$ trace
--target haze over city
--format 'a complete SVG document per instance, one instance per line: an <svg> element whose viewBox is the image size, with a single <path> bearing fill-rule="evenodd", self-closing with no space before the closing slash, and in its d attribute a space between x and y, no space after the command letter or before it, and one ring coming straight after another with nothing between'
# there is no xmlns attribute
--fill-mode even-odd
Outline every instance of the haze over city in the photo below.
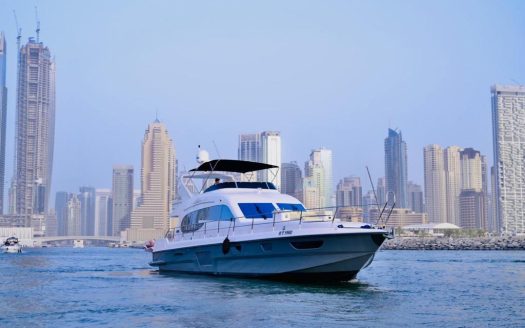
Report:
<svg viewBox="0 0 525 328"><path fill-rule="evenodd" d="M0 321L5 326L86 327L264 327L413 326L437 327L524 326L525 256L525 0L445 0L213 1L147 0L39 1L0 0L0 270L2 274Z"/></svg>
<svg viewBox="0 0 525 328"><path fill-rule="evenodd" d="M82 184L110 188L113 163L133 164L138 182L141 142L147 125L157 117L166 125L174 142L181 170L194 167L197 144L205 147L216 158L215 143L222 158L237 158L238 134L271 130L281 131L284 162L295 160L302 166L312 149L323 146L333 150L334 181L352 174L365 178L367 164L375 177L384 176L384 141L388 128L400 128L408 148L408 179L423 183L423 146L432 143L476 148L492 162L490 86L495 83L510 84L525 83L525 38L525 3L518 1L494 2L483 1L397 2L364 2L334 1L329 3L300 1L252 3L237 1L220 2L126 1L92 1L88 2L40 1L33 2L3 1L0 5L0 27L6 34L8 54L7 60L8 112L6 185L11 180L16 82L16 30L12 9L16 10L22 33L22 43L35 34L35 4L41 21L40 39L49 47L56 62L56 121L53 190L77 190Z"/></svg>

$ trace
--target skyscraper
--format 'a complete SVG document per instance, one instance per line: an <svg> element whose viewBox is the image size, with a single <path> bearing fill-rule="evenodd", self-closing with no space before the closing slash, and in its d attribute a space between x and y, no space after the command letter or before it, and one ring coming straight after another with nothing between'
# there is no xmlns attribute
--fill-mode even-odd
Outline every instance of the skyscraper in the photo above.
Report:
<svg viewBox="0 0 525 328"><path fill-rule="evenodd" d="M418 213L424 213L423 191L422 190L421 186L410 181L409 180L407 188L408 196L408 201L409 207L413 212Z"/></svg>
<svg viewBox="0 0 525 328"><path fill-rule="evenodd" d="M279 132L273 131L265 131L261 133L260 141L261 143L261 155L260 157L262 162L280 167L281 163L281 137ZM279 172L279 168L270 169L261 171L261 181L272 181L279 190L281 183L281 178Z"/></svg>
<svg viewBox="0 0 525 328"><path fill-rule="evenodd" d="M496 190L496 212L502 228L503 232L525 234L525 86L511 86L495 85L491 87L492 99L492 113L494 156Z"/></svg>
<svg viewBox="0 0 525 328"><path fill-rule="evenodd" d="M481 156L480 152L471 148L465 148L460 152L461 160L461 189L472 189L479 192L483 191L483 168L484 156Z"/></svg>
<svg viewBox="0 0 525 328"><path fill-rule="evenodd" d="M6 51L7 51L4 33L0 31L0 215L4 213L4 196L5 174L5 148L7 109L7 97L6 74Z"/></svg>
<svg viewBox="0 0 525 328"><path fill-rule="evenodd" d="M457 146L448 146L443 153L444 159L443 159L445 175L445 184L446 218L446 222L460 226L459 213L459 197L461 190L461 173L460 154L461 148Z"/></svg>
<svg viewBox="0 0 525 328"><path fill-rule="evenodd" d="M281 192L292 196L298 199L302 199L302 195L303 179L301 170L296 161L293 161L289 163L282 163L281 168Z"/></svg>
<svg viewBox="0 0 525 328"><path fill-rule="evenodd" d="M443 149L438 145L429 145L424 148L424 178L425 200L426 211L428 215L428 219L430 223L443 223L447 222L446 213L447 209L446 204L445 174Z"/></svg>
<svg viewBox="0 0 525 328"><path fill-rule="evenodd" d="M253 134L243 134L239 135L238 159L241 160L266 163L280 167L281 163L281 139L280 132L274 131L262 131L264 132ZM280 189L281 181L281 177L278 169L271 169L258 172L254 178L251 173L242 175L242 179L254 180L255 178L260 181L269 181L274 183L278 189Z"/></svg>
<svg viewBox="0 0 525 328"><path fill-rule="evenodd" d="M55 113L55 65L48 48L41 42L37 42L30 38L27 44L19 50L17 101L15 141L15 170L10 193L14 214L28 216L33 223L38 221L38 217L43 217L48 207L49 194L51 187L54 141ZM38 231L41 227L33 227Z"/></svg>
<svg viewBox="0 0 525 328"><path fill-rule="evenodd" d="M346 177L339 181L336 190L336 206L341 207L360 207L362 204L362 188L360 178L351 176L352 177Z"/></svg>
<svg viewBox="0 0 525 328"><path fill-rule="evenodd" d="M363 210L362 203L363 199L360 177L349 176L351 177L346 177L339 181L336 190L336 201L337 211L336 216L344 220L353 221L362 221L363 217Z"/></svg>
<svg viewBox="0 0 525 328"><path fill-rule="evenodd" d="M320 148L312 150L309 161L305 162L305 175L303 187L304 197L305 203L307 199L306 195L308 187L308 200L309 198L312 205L320 205L316 207L329 207L333 206L332 193L333 195L333 184L332 161L332 151L325 148ZM316 188L317 192L313 194L312 188ZM312 198L314 194L317 198L314 202Z"/></svg>
<svg viewBox="0 0 525 328"><path fill-rule="evenodd" d="M386 181L385 177L379 177L377 181L377 203L374 195L374 201L373 203L381 207L386 203Z"/></svg>
<svg viewBox="0 0 525 328"><path fill-rule="evenodd" d="M120 232L130 227L130 217L133 206L133 167L126 165L117 165L113 167L112 190L113 205L112 218L112 224L110 234L114 236L119 236Z"/></svg>
<svg viewBox="0 0 525 328"><path fill-rule="evenodd" d="M407 147L405 142L403 141L401 131L396 131L389 128L388 135L384 142L385 158L385 167L386 189L386 193L395 193L396 202L396 206L400 208L408 208L407 195Z"/></svg>
<svg viewBox="0 0 525 328"><path fill-rule="evenodd" d="M480 152L470 148L465 148L460 152L461 160L461 192L459 196L459 206L460 212L458 225L464 228L479 229L488 229L488 224L487 185L485 156L481 156Z"/></svg>
<svg viewBox="0 0 525 328"><path fill-rule="evenodd" d="M91 187L84 187L80 187L80 192L78 196L81 206L81 234L87 236L95 236L95 200L96 196L95 192L95 188Z"/></svg>
<svg viewBox="0 0 525 328"><path fill-rule="evenodd" d="M67 223L65 218L66 212L67 203L70 197L70 193L61 191L55 194L55 212L57 224L57 236L65 236L67 233Z"/></svg>
<svg viewBox="0 0 525 328"><path fill-rule="evenodd" d="M81 204L76 194L72 194L70 198L67 203L65 210L66 234L68 236L77 236L81 235Z"/></svg>
<svg viewBox="0 0 525 328"><path fill-rule="evenodd" d="M239 135L238 159L240 160L257 162L261 162L260 154L261 156L260 146L261 148L260 141L260 136L259 132L254 134L243 134Z"/></svg>
<svg viewBox="0 0 525 328"><path fill-rule="evenodd" d="M141 204L131 213L131 228L142 229L156 229L159 235L163 235L169 226L169 215L172 204L175 198L175 175L176 171L175 164L175 149L172 141L164 124L157 120L151 123L146 131L142 147L141 193Z"/></svg>
<svg viewBox="0 0 525 328"><path fill-rule="evenodd" d="M109 231L112 224L112 195L110 189L96 189L95 212L95 236L107 236L111 235Z"/></svg>

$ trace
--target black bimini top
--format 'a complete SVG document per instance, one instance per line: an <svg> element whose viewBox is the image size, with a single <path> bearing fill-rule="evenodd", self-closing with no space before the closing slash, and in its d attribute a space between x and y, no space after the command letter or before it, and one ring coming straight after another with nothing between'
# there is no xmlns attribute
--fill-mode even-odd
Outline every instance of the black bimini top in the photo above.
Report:
<svg viewBox="0 0 525 328"><path fill-rule="evenodd" d="M278 166L268 164L264 163L254 162L249 161L235 160L222 159L220 160L213 160L206 162L202 164L198 167L194 169L190 170L190 172L201 171L209 172L214 171L231 172L244 173L262 170L267 169L278 168Z"/></svg>

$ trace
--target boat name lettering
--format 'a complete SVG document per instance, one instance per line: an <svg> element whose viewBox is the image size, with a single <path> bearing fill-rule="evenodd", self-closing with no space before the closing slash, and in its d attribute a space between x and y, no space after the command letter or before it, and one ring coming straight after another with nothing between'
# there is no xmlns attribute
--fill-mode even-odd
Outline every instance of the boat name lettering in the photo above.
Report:
<svg viewBox="0 0 525 328"><path fill-rule="evenodd" d="M283 231L279 231L279 235L291 235L293 232L293 230L281 230Z"/></svg>

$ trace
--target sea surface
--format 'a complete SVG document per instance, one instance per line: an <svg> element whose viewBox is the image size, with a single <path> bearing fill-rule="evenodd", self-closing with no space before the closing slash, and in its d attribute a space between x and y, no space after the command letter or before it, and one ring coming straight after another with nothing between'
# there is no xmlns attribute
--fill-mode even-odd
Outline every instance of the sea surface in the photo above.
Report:
<svg viewBox="0 0 525 328"><path fill-rule="evenodd" d="M151 255L139 249L87 248L82 249L66 248L45 248L27 249L21 254L0 254L0 327L260 327L406 327L416 326L441 327L525 327L525 251L380 251L371 266L361 272L357 281L332 285L306 285L250 279L239 279L184 275L165 275L148 266Z"/></svg>

